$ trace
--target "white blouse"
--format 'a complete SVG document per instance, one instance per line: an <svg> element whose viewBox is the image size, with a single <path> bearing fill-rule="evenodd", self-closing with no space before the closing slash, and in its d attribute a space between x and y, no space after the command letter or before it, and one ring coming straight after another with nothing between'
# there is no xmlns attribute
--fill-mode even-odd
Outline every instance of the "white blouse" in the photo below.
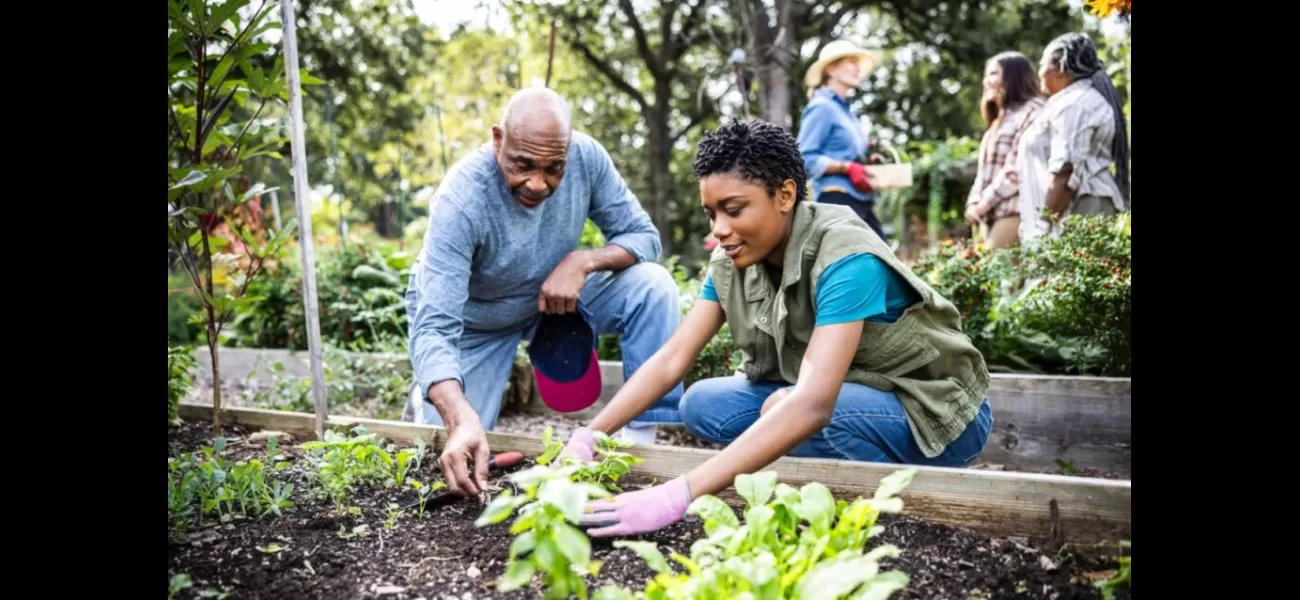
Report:
<svg viewBox="0 0 1300 600"><path fill-rule="evenodd" d="M1125 210L1123 195L1109 167L1114 160L1111 151L1113 137L1117 132L1113 108L1088 79L1079 79L1048 99L1042 112L1022 137L1017 159L1017 167L1020 177L1020 239L1027 240L1052 231L1051 223L1041 217L1050 183L1066 163L1073 165L1072 173L1067 183L1076 198L1087 195L1109 197L1118 211ZM1068 206L1063 217L1072 214Z"/></svg>

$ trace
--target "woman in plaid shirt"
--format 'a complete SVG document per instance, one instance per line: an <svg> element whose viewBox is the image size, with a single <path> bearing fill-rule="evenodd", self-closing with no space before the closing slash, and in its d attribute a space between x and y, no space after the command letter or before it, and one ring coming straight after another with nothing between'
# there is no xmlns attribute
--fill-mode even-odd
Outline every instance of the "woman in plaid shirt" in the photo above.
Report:
<svg viewBox="0 0 1300 600"><path fill-rule="evenodd" d="M979 227L986 244L991 248L1009 247L1017 242L1020 223L1019 204L1019 178L1015 167L1020 138L1044 106L1039 78L1031 61L1019 52L1002 52L986 62L983 96L981 100L982 115L988 128L980 144L977 176L968 198L965 216L968 222Z"/></svg>

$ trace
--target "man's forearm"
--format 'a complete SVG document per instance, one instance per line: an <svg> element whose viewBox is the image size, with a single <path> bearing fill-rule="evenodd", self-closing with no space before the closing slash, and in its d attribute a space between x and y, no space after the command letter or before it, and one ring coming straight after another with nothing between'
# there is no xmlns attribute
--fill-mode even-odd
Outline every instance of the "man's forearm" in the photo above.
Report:
<svg viewBox="0 0 1300 600"><path fill-rule="evenodd" d="M435 384L428 389L428 398L442 418L447 429L454 429L465 419L478 417L469 404L457 379L450 379Z"/></svg>
<svg viewBox="0 0 1300 600"><path fill-rule="evenodd" d="M636 257L624 248L616 244L608 244L601 248L582 250L575 251L571 256L575 256L582 261L583 271L588 274L601 271L618 271L633 266L637 261Z"/></svg>

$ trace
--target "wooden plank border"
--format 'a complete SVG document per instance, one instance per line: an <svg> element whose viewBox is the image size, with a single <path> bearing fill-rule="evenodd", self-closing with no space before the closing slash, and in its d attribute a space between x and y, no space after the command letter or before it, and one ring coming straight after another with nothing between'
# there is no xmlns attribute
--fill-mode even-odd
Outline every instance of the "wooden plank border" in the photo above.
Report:
<svg viewBox="0 0 1300 600"><path fill-rule="evenodd" d="M1131 430L1132 378L993 374L989 396L995 418L994 431L979 460L1004 465L1007 469L1030 471L1053 471L1066 462L1077 468L1095 469L1131 479ZM310 375L306 352L270 349L222 348L221 353L222 370L227 380L236 380L269 373L272 365L278 362L284 365L286 375L304 377ZM600 361L603 386L601 399L589 409L568 415L583 420L592 419L624 383L621 361ZM403 354L349 353L357 359L391 363L396 368L409 370L409 359ZM205 348L195 351L202 369L210 373L208 352Z"/></svg>
<svg viewBox="0 0 1300 600"><path fill-rule="evenodd" d="M949 525L968 528L992 536L1022 536L1034 539L1057 539L1082 544L1131 539L1131 481L952 468L918 467L919 473L903 494L907 514ZM834 460L784 457L769 466L778 472L779 480L797 487L813 481L821 482L838 495L849 497L872 494L879 480L902 467L898 465ZM632 448L632 453L645 460L634 469L637 474L666 479L685 473L715 455L717 451L661 446ZM315 415L262 409L223 408L223 421L255 429L284 431L303 439L314 438ZM418 436L437 449L445 438L444 428L396 421L330 416L326 428L362 426L394 442L408 444ZM488 438L493 452L516 451L535 457L542 449L539 438L489 431ZM204 420L212 418L211 405L182 403L179 415L188 420ZM718 495L735 504L740 499L730 491ZM1058 516L1053 519L1053 502Z"/></svg>

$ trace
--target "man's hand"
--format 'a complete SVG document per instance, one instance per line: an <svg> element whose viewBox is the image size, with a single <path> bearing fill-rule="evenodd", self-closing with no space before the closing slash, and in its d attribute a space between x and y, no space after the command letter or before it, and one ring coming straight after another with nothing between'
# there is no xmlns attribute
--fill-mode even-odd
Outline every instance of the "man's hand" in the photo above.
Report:
<svg viewBox="0 0 1300 600"><path fill-rule="evenodd" d="M448 434L448 439L439 460L449 491L462 496L476 496L487 490L487 476L490 450L484 431L477 415L464 397L458 381L450 380L433 385L428 395L443 418ZM471 476L468 465L471 460L475 466Z"/></svg>
<svg viewBox="0 0 1300 600"><path fill-rule="evenodd" d="M449 429L448 440L440 458L440 463L449 488L453 493L465 496L476 496L488 490L487 475L490 456L489 446L484 432L477 420L460 423L455 429ZM475 467L471 478L469 471L468 464L472 460Z"/></svg>
<svg viewBox="0 0 1300 600"><path fill-rule="evenodd" d="M978 225L983 220L984 214L980 209L981 204L976 203L968 206L965 212L965 220L972 225Z"/></svg>
<svg viewBox="0 0 1300 600"><path fill-rule="evenodd" d="M576 306L579 295L585 283L586 277L590 270L591 262L585 252L577 251L568 255L551 273L543 283L538 301L539 312L550 314L562 314L576 312Z"/></svg>

